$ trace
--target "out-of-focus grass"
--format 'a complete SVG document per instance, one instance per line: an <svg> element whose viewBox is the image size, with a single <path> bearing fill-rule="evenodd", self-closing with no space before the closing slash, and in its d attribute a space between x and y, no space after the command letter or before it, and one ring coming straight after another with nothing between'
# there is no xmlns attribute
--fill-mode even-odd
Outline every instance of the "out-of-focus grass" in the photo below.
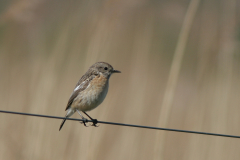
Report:
<svg viewBox="0 0 240 160"><path fill-rule="evenodd" d="M64 109L73 88L80 77L85 73L89 66L98 61L107 61L123 73L111 76L109 92L104 102L96 109L90 112L91 116L100 120L144 125L157 126L164 94L171 64L178 37L189 2L181 1L58 1L37 1L19 0L3 4L0 13L0 99L2 110L18 111L59 116L65 116ZM235 55L239 47L239 40L235 36L239 27L238 5L234 0L228 1L224 0L220 2L212 1L203 1L199 7L191 29L174 95L166 127L191 130L240 135L239 94L240 94L239 57ZM157 142L160 146L162 141L156 142L156 132L165 132L115 126L101 125L97 128L90 127L86 128L77 122L66 122L60 133L58 129L61 121L48 119L4 114L0 114L0 159L120 159L154 159L154 147ZM163 159L199 159L220 160L240 158L238 150L240 146L237 139L224 138L208 136L166 132L162 155Z"/></svg>

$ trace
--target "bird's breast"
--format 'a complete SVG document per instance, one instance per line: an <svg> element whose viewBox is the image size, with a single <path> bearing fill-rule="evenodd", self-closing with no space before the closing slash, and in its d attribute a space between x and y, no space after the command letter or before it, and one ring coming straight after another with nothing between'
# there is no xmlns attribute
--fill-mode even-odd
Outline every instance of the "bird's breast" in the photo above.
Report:
<svg viewBox="0 0 240 160"><path fill-rule="evenodd" d="M97 76L93 79L91 81L88 86L85 90L81 92L78 99L79 99L77 106L78 106L77 108L82 111L87 111L91 110L95 108L102 103L106 96L108 91L108 85L109 87L108 79L103 76L104 75L101 75Z"/></svg>

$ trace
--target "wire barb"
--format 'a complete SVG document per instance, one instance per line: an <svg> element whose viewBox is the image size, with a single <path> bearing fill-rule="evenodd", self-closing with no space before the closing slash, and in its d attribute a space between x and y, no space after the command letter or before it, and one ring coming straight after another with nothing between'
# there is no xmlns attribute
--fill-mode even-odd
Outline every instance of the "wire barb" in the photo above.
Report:
<svg viewBox="0 0 240 160"><path fill-rule="evenodd" d="M225 137L236 138L240 138L240 136L230 135L222 134L212 133L204 132L192 131L186 130L172 129L166 128L154 127L148 126L136 125L120 123L111 122L101 121L97 121L97 123L107 124L112 125L124 126L140 128L153 129L158 130L171 131L176 132L180 132L196 134L208 135L215 136ZM41 117L48 118L59 119L63 119L77 121L84 121L83 119L69 118L64 117L52 116L36 114L27 113L19 112L8 111L0 110L0 112L5 113L11 114L15 114L29 116ZM95 122L92 120L88 120L88 122Z"/></svg>

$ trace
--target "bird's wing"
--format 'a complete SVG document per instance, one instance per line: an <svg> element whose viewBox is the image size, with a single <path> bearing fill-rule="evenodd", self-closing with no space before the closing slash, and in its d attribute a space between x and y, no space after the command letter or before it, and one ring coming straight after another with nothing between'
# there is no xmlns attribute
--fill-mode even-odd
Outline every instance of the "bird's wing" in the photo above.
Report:
<svg viewBox="0 0 240 160"><path fill-rule="evenodd" d="M81 77L81 78L78 82L74 89L74 90L71 95L68 102L65 110L68 110L76 97L78 96L79 93L80 95L80 92L84 91L88 86L93 78L97 76L93 74L90 76L89 76L85 74L85 75Z"/></svg>

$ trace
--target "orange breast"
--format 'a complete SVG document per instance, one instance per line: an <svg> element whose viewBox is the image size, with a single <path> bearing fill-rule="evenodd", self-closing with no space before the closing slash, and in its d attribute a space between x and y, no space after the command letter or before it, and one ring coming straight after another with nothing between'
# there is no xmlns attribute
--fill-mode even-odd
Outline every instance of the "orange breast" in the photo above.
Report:
<svg viewBox="0 0 240 160"><path fill-rule="evenodd" d="M90 83L88 87L76 98L79 99L75 101L74 108L75 108L82 111L87 111L91 110L95 108L102 103L105 98L108 91L108 79L106 78L102 75L95 77Z"/></svg>

